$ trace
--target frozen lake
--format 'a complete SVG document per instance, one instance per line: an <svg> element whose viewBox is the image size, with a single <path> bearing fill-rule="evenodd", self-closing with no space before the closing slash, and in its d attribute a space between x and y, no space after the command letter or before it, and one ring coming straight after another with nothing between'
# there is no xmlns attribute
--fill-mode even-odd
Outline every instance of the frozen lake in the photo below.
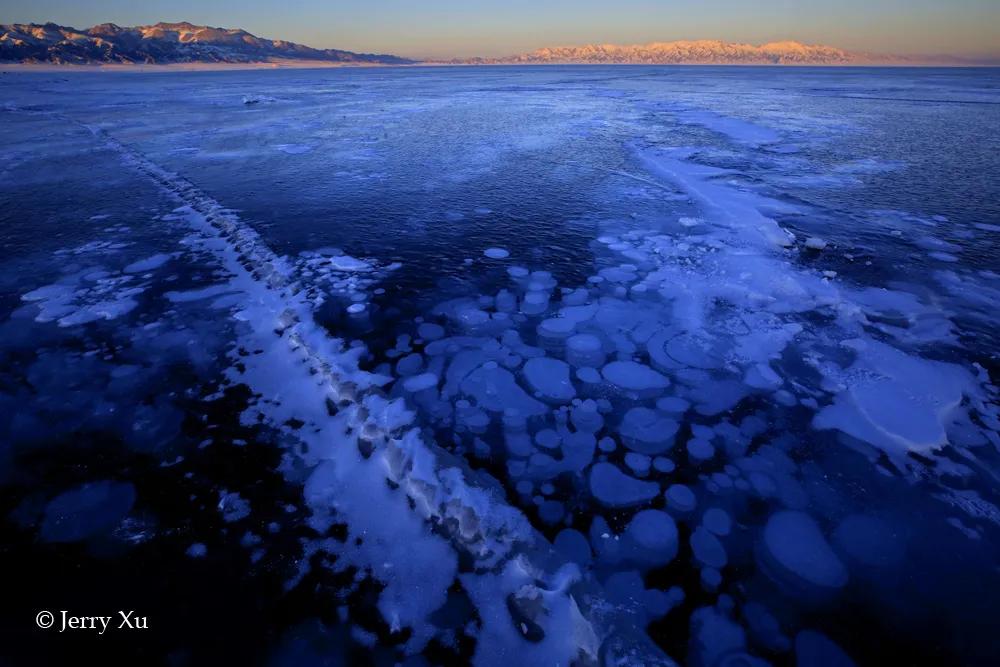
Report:
<svg viewBox="0 0 1000 667"><path fill-rule="evenodd" d="M3 657L72 657L80 644L49 640L32 623L38 609L72 609L81 614L134 609L158 620L147 637L113 645L131 658L283 664L672 664L713 665L986 664L1000 662L1000 412L995 384L1000 364L1000 70L555 66L361 69L184 73L14 72L0 75L0 542L0 567L21 575L5 594Z"/></svg>

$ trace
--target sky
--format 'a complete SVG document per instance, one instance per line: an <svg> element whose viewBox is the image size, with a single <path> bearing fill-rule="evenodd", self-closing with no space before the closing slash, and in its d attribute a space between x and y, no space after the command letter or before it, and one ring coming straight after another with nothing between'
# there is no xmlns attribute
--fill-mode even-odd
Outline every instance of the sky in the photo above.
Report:
<svg viewBox="0 0 1000 667"><path fill-rule="evenodd" d="M595 43L631 44L686 39L711 39L755 43L791 39L849 49L900 54L1000 57L1000 0L463 0L37 0L0 0L0 23L49 21L82 29L106 21L128 26L178 20L221 27L238 27L262 37L295 41L315 47L395 54L419 58L437 58L511 55L541 47Z"/></svg>

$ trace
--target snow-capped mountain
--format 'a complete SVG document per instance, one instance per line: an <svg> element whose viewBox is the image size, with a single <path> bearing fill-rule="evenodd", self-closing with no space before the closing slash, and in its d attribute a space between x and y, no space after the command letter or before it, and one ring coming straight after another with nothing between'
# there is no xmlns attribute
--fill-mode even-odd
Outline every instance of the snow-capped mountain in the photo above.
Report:
<svg viewBox="0 0 1000 667"><path fill-rule="evenodd" d="M808 45L793 41L778 42L756 45L709 40L658 42L641 45L618 45L608 44L541 48L529 53L494 59L473 59L466 62L526 64L567 63L594 64L790 64L835 65L877 63L897 63L908 62L905 58L854 52L824 45Z"/></svg>
<svg viewBox="0 0 1000 667"><path fill-rule="evenodd" d="M123 27L107 23L83 30L52 24L0 24L0 61L14 61L34 63L148 63L250 63L292 59L352 63L405 64L412 61L397 56L380 54L363 54L333 49L317 49L286 41L260 38L244 30L199 26L188 23L161 23L149 26Z"/></svg>

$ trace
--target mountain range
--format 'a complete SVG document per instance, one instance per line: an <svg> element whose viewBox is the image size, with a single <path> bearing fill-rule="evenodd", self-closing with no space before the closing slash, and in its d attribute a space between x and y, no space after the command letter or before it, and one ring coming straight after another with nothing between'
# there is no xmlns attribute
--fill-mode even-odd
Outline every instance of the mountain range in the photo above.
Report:
<svg viewBox="0 0 1000 667"><path fill-rule="evenodd" d="M471 64L648 64L783 65L948 64L960 64L959 59L944 57L908 57L849 51L831 46L803 44L795 41L772 42L761 45L725 42L717 40L657 42L641 45L618 45L608 44L541 48L529 53L494 59L477 58L460 61Z"/></svg>
<svg viewBox="0 0 1000 667"><path fill-rule="evenodd" d="M260 38L244 30L162 22L155 25L128 27L107 23L83 30L53 24L0 24L0 61L29 63L71 64L269 63L287 61L324 63L401 65L421 62L393 55L357 53L334 49L317 49L288 41ZM541 48L529 53L498 58L473 58L450 60L443 64L647 64L843 65L919 65L923 64L968 65L988 63L945 56L937 57L894 56L843 50L835 47L786 41L756 45L709 40L658 42L641 45L616 45L608 44Z"/></svg>
<svg viewBox="0 0 1000 667"><path fill-rule="evenodd" d="M392 55L357 53L333 49L316 49L292 42L260 38L244 30L208 27L182 22L123 28L109 22L84 30L52 24L0 24L0 61L61 64L161 64L184 63L256 63L289 60L365 64L409 64L415 61Z"/></svg>

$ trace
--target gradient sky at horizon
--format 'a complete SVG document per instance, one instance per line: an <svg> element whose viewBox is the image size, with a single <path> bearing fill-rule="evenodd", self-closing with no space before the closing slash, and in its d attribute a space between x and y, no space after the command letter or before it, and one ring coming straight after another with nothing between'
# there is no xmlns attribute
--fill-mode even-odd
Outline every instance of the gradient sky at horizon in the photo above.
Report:
<svg viewBox="0 0 1000 667"><path fill-rule="evenodd" d="M604 43L630 44L683 39L712 39L756 43L788 39L832 45L848 49L903 54L944 54L979 57L1000 57L1000 0L642 0L425 0L369 0L346 2L335 0L119 0L0 0L0 23L51 22L83 28L108 21L127 26L181 20L199 24L242 28L262 37L285 39L313 46L429 58L508 55L546 46Z"/></svg>

